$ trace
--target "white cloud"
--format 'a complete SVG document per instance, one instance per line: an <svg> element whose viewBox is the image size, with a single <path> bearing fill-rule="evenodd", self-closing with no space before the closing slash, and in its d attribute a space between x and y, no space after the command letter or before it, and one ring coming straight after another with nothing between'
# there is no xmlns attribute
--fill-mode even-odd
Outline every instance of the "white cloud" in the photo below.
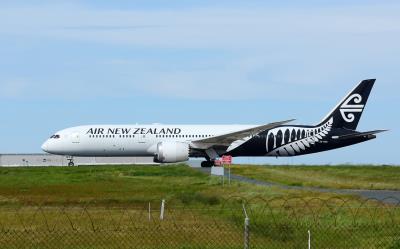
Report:
<svg viewBox="0 0 400 249"><path fill-rule="evenodd" d="M343 6L327 8L289 8L268 7L255 9L251 8L238 9L233 7L221 8L199 8L179 10L117 10L91 9L83 6L62 4L36 7L1 8L0 13L0 33L7 34L16 34L26 36L40 36L92 42L125 44L149 46L182 48L186 47L249 48L256 46L260 47L286 39L301 39L310 40L324 36L328 39L333 39L340 34L350 34L354 35L400 32L400 17L398 13L400 8L398 4L366 5L347 7Z"/></svg>
<svg viewBox="0 0 400 249"><path fill-rule="evenodd" d="M129 94L133 91L149 95L199 99L274 98L283 98L275 92L280 89L287 89L284 98L305 98L310 91L324 98L319 92L323 92L323 83L334 84L354 84L361 79L356 75L357 79L349 78L351 70L357 69L359 61L364 60L364 68L371 68L375 59L382 59L386 54L399 53L398 44L400 40L400 4L370 4L351 6L302 8L298 7L222 8L163 9L151 10L109 10L69 4L52 4L43 6L7 7L0 9L0 35L7 36L17 35L20 39L29 39L33 38L68 41L83 41L89 43L117 44L118 46L137 47L150 50L154 48L195 49L214 49L220 51L229 51L233 58L224 58L216 63L209 59L202 62L184 61L174 69L160 68L160 64L176 63L176 57L170 62L168 58L146 60L116 57L110 60L100 62L101 66L85 65L85 70L68 74L64 68L60 75L48 74L47 79L38 76L30 82L46 96L53 96L56 90L58 97L72 98L84 98L89 91L93 97ZM26 85L16 83L6 87L2 96L22 96L26 91ZM192 68L184 63L193 64L203 63L209 65L203 68ZM71 95L70 88L81 90ZM124 72L116 70L112 67L124 68ZM111 84L114 90L108 91Z"/></svg>

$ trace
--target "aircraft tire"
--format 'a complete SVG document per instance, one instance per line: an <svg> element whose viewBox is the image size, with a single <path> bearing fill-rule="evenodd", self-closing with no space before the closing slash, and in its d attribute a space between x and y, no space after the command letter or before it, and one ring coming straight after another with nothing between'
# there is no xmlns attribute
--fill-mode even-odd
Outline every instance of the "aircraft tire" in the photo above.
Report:
<svg viewBox="0 0 400 249"><path fill-rule="evenodd" d="M201 167L211 167L215 164L214 163L213 161L204 161L202 162L201 163Z"/></svg>

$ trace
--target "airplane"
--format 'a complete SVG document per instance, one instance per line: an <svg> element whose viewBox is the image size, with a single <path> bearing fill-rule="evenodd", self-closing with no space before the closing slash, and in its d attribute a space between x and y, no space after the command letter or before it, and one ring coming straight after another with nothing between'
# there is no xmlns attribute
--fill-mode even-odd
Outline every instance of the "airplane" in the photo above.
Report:
<svg viewBox="0 0 400 249"><path fill-rule="evenodd" d="M202 168L214 166L215 160L224 155L254 157L286 157L303 155L335 149L367 141L376 138L376 134L387 130L376 130L364 132L355 131L360 119L376 79L368 79L362 81L347 95L316 125L288 125L293 119L261 125L165 125L161 124L141 125L88 125L69 128L57 132L43 143L42 150L49 153L69 156L69 166L74 166L73 156L107 156L111 157L126 156L146 156L153 157L155 163L173 163L186 161L190 158L202 157L206 159L201 164Z"/></svg>

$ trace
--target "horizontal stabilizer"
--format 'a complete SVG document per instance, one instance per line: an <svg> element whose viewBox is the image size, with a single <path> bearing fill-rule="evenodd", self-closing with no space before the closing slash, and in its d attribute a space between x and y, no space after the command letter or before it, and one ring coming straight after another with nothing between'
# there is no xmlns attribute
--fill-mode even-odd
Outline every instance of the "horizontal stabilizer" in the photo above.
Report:
<svg viewBox="0 0 400 249"><path fill-rule="evenodd" d="M387 130L373 130L375 131L360 132L354 133L333 137L331 138L338 139L349 139L353 138L369 136L377 134L382 132L389 131Z"/></svg>

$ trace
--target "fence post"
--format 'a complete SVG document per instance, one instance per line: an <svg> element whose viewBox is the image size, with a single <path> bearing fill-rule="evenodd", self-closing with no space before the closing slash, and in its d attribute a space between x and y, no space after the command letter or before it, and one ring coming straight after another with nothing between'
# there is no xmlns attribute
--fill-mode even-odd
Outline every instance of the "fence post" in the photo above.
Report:
<svg viewBox="0 0 400 249"><path fill-rule="evenodd" d="M308 249L311 249L311 233L309 229L308 232Z"/></svg>
<svg viewBox="0 0 400 249"><path fill-rule="evenodd" d="M161 205L160 216L160 220L163 220L164 218L164 213L165 205L165 201L163 198Z"/></svg>
<svg viewBox="0 0 400 249"><path fill-rule="evenodd" d="M246 209L244 203L243 204L243 210L245 215L244 226L244 249L249 249L250 247L250 233L249 224L249 220Z"/></svg>
<svg viewBox="0 0 400 249"><path fill-rule="evenodd" d="M245 225L244 230L244 249L248 249L250 248L249 233L250 233L249 228L249 218L246 217L245 220L244 227Z"/></svg>
<svg viewBox="0 0 400 249"><path fill-rule="evenodd" d="M149 201L148 208L148 218L150 222L151 220L151 204Z"/></svg>
<svg viewBox="0 0 400 249"><path fill-rule="evenodd" d="M228 183L230 186L231 182L231 164L228 164Z"/></svg>

